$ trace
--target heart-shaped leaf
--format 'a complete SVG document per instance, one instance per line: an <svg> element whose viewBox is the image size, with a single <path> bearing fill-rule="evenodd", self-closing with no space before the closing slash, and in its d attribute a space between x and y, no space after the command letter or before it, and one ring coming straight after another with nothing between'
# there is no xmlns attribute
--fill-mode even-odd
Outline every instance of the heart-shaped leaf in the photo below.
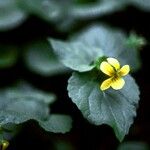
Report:
<svg viewBox="0 0 150 150"><path fill-rule="evenodd" d="M100 90L99 85L100 87L100 82L98 79L98 75L92 72L91 73L87 72L88 73L73 73L72 77L69 80L68 84L68 88L69 96L81 111L84 117L90 121L92 123L96 125L106 124L110 125L113 129L117 137L120 141L122 141L124 137L128 132L131 125L133 123L133 119L136 115L136 106L138 105L139 97L139 90L134 80L131 76L126 76L125 79L126 83L123 89L115 91L116 90L109 89L105 91L104 92Z"/></svg>

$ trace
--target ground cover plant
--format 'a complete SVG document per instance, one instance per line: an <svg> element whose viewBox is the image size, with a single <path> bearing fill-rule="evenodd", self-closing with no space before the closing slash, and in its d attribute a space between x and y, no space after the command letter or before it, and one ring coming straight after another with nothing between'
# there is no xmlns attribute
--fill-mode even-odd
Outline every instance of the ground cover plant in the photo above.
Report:
<svg viewBox="0 0 150 150"><path fill-rule="evenodd" d="M122 150L131 149L148 150L150 141L149 132L149 97L148 93L149 89L149 62L148 53L150 32L148 19L150 10L150 0L122 0L118 1L110 0L13 0L0 0L0 149L4 150L7 149L39 149L70 150L90 149L95 150Z"/></svg>

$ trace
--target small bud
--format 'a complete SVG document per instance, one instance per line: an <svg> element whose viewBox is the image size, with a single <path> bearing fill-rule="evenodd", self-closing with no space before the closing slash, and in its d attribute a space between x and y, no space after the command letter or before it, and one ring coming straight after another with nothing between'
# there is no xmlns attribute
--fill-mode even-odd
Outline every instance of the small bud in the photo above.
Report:
<svg viewBox="0 0 150 150"><path fill-rule="evenodd" d="M3 140L2 143L2 150L6 150L9 145L9 142L5 140Z"/></svg>
<svg viewBox="0 0 150 150"><path fill-rule="evenodd" d="M135 48L139 49L145 45L146 45L146 41L144 37L140 36L139 37L136 33L132 32L131 32L127 40L126 41L126 45L131 48Z"/></svg>

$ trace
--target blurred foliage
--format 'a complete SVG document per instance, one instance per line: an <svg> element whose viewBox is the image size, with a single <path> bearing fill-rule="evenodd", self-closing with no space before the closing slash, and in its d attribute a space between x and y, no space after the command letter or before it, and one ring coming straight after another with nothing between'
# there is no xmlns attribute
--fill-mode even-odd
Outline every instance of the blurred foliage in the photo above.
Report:
<svg viewBox="0 0 150 150"><path fill-rule="evenodd" d="M0 44L0 68L4 68L13 66L16 62L18 57L18 52L17 47L16 47L12 45L8 45Z"/></svg>
<svg viewBox="0 0 150 150"><path fill-rule="evenodd" d="M72 144L70 143L68 142L70 141L61 140L58 140L54 141L54 143L56 150L75 150Z"/></svg>
<svg viewBox="0 0 150 150"><path fill-rule="evenodd" d="M149 150L149 147L146 143L142 142L125 142L121 144L120 145L117 150Z"/></svg>
<svg viewBox="0 0 150 150"><path fill-rule="evenodd" d="M106 15L120 10L130 5L132 5L146 11L150 11L150 7L149 0L122 0L118 1L110 0L97 0L93 1L75 0L62 0L64 1L56 0L4 0L0 0L0 30L5 30L16 27L20 24L25 20L27 16L31 15L35 15L49 22L52 22L59 27L58 28L65 30L70 29L67 27L71 27L75 22L76 24L76 20L94 18Z"/></svg>
<svg viewBox="0 0 150 150"><path fill-rule="evenodd" d="M25 46L24 51L25 49L24 59L26 64L30 69L30 70L35 72L44 76L50 76L65 73L68 71L67 68L66 68L60 63L59 62L53 52L49 45L48 41L44 40L42 41L37 41L33 42L27 46Z"/></svg>
<svg viewBox="0 0 150 150"><path fill-rule="evenodd" d="M47 131L51 132L60 133L64 133L70 130L71 126L71 118L65 115L53 114L49 114L49 104L50 104L55 101L55 97L53 94L47 93L37 90L33 88L29 85L25 83L20 82L17 86L10 88L1 90L0 93L0 110L1 108L0 117L0 123L1 129L6 128L5 126L9 124L13 124L17 125L25 122L31 120L36 120L39 124L42 127ZM3 130L0 134L2 134L1 137L3 137Z"/></svg>
<svg viewBox="0 0 150 150"><path fill-rule="evenodd" d="M20 25L26 18L26 15L23 10L20 9L17 5L16 0L0 0L0 31L7 30L15 27Z"/></svg>
<svg viewBox="0 0 150 150"><path fill-rule="evenodd" d="M0 132L1 141L4 139L10 140L16 136L21 129L21 125L17 126L15 124L9 123L5 125L6 126L1 127L1 134Z"/></svg>

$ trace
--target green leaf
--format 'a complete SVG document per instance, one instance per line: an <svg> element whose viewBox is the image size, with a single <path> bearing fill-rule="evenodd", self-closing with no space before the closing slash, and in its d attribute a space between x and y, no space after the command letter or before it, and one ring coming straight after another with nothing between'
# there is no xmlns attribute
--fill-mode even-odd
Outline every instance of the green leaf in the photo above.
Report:
<svg viewBox="0 0 150 150"><path fill-rule="evenodd" d="M16 0L0 0L0 31L11 29L19 25L26 19L26 15L22 10L18 8Z"/></svg>
<svg viewBox="0 0 150 150"><path fill-rule="evenodd" d="M14 46L8 46L0 44L0 68L4 68L13 66L16 62L18 57L16 56L18 56L18 52L16 47Z"/></svg>
<svg viewBox="0 0 150 150"><path fill-rule="evenodd" d="M142 142L127 142L120 144L120 146L118 148L118 150L149 150L149 149L148 145Z"/></svg>
<svg viewBox="0 0 150 150"><path fill-rule="evenodd" d="M29 120L33 119L38 121L39 120L45 120L49 115L49 103L53 102L55 97L51 94L49 94L36 90L29 86L25 85L24 86L23 83L18 86L13 88L10 88L0 91L0 110L1 108L0 117L0 124L1 126L9 123L18 124L22 123Z"/></svg>
<svg viewBox="0 0 150 150"><path fill-rule="evenodd" d="M105 56L111 57L115 57L116 58L124 64L128 64L131 66L131 70L134 71L136 71L140 68L141 64L139 56L139 50L135 48L129 48L126 42L128 38L121 30L113 29L105 25L102 25L98 24L96 25L92 25L86 29L82 31L79 32L81 33L73 35L71 39L71 40L76 42L79 41L83 41L84 43L88 43L89 45L93 47L100 48L103 50Z"/></svg>
<svg viewBox="0 0 150 150"><path fill-rule="evenodd" d="M100 48L96 48L89 45L88 43L80 41L81 42L64 42L56 40L51 40L53 39L49 40L55 53L58 57L58 58L65 66L77 71L82 72L88 71L93 69L96 66L92 65L92 64L94 60L104 55L101 49Z"/></svg>
<svg viewBox="0 0 150 150"><path fill-rule="evenodd" d="M68 90L69 96L81 111L83 115L87 120L96 125L106 124L110 125L113 129L117 137L120 141L122 141L124 137L128 132L130 127L133 122L133 119L136 115L136 106L138 105L139 97L139 90L133 78L129 75L125 77L126 84L125 85L121 90L117 90L109 89L103 92L99 88L101 81L98 80L98 74L91 72L92 73L86 72L88 73L73 73L72 77L69 79L68 84Z"/></svg>
<svg viewBox="0 0 150 150"><path fill-rule="evenodd" d="M68 71L66 67L65 67L60 63L58 61L47 41L37 41L29 45L25 48L25 52L24 59L26 63L30 70L35 72L41 75L46 76L51 76L53 75L66 73Z"/></svg>
<svg viewBox="0 0 150 150"><path fill-rule="evenodd" d="M36 15L46 20L46 21L55 23L56 26L60 29L64 31L65 30L70 30L68 29L72 28L73 24L77 23L77 20L87 20L91 18L95 18L101 16L102 16L118 11L123 8L126 7L126 1L124 0L117 1L111 0L99 0L89 3L86 0L86 3L82 4L84 3L81 4L75 0L62 0L64 1L56 0L18 0L18 2L21 8L28 13Z"/></svg>
<svg viewBox="0 0 150 150"><path fill-rule="evenodd" d="M10 88L7 89L7 96L10 98L16 99L17 98L21 98L23 97L28 99L28 98L32 97L47 104L51 104L52 103L56 100L56 96L54 94L50 93L46 93L40 90L34 88L30 85L27 83L23 81L20 81L17 85L17 86L12 89Z"/></svg>
<svg viewBox="0 0 150 150"><path fill-rule="evenodd" d="M21 8L25 11L31 14L37 15L38 16L48 21L57 22L63 18L66 14L66 8L67 8L66 6L64 10L64 5L69 5L63 1L64 2L52 0L48 1L49 0L18 0L18 2Z"/></svg>
<svg viewBox="0 0 150 150"><path fill-rule="evenodd" d="M122 0L118 1L110 0L98 0L87 2L86 0L83 5L82 1L81 3L76 0L72 1L72 4L69 0L65 3L69 3L70 4L65 7L65 11L60 11L63 13L65 12L65 15L61 17L63 19L57 23L56 22L56 26L62 31L70 30L73 27L80 21L87 20L99 17L110 14L114 12L118 11L126 7L126 1ZM60 5L62 4L57 4ZM64 9L63 7L62 10Z"/></svg>
<svg viewBox="0 0 150 150"><path fill-rule="evenodd" d="M17 125L25 122L30 120L34 120L38 122L40 126L44 128L47 132L48 131L56 133L63 133L68 132L71 128L71 122L72 122L70 117L65 115L61 115L49 114L49 104L53 102L55 100L55 96L52 94L43 92L36 89L35 89L26 83L22 82L15 87L11 88L10 88L0 91L0 126L4 128L9 124L13 124Z"/></svg>
<svg viewBox="0 0 150 150"><path fill-rule="evenodd" d="M69 116L65 115L54 114L52 115L51 115L47 121L43 121L39 123L41 127L42 127L47 131L57 133L65 133L69 131L70 131L70 130L72 126L71 127L72 121L72 120Z"/></svg>
<svg viewBox="0 0 150 150"><path fill-rule="evenodd" d="M124 8L126 5L125 1L121 0L119 1L107 0L98 0L97 2L81 5L74 5L71 11L72 16L75 18L81 19L79 18L86 19L98 17L105 15L110 14Z"/></svg>

